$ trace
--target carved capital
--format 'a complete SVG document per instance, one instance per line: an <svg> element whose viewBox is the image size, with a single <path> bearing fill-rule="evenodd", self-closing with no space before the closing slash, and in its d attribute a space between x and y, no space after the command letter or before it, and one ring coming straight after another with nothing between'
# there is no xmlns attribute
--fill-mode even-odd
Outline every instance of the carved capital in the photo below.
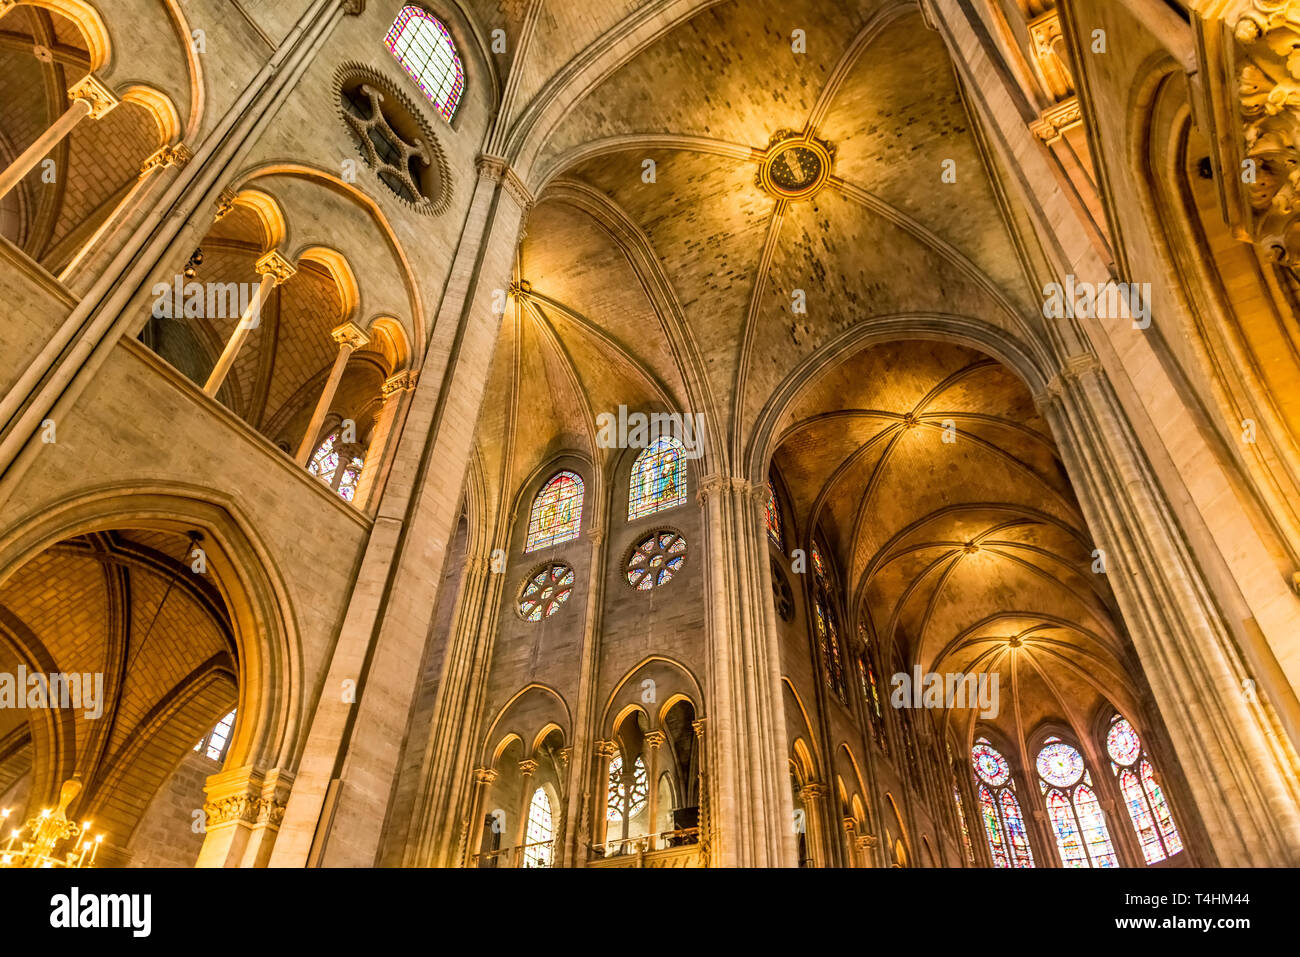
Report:
<svg viewBox="0 0 1300 957"><path fill-rule="evenodd" d="M800 790L800 796L807 802L815 802L826 795L827 789L825 785L815 782L811 782L804 785Z"/></svg>
<svg viewBox="0 0 1300 957"><path fill-rule="evenodd" d="M272 250L260 258L255 265L256 272L263 277L269 275L273 277L277 286L287 282L296 272L295 267L291 264L276 250Z"/></svg>
<svg viewBox="0 0 1300 957"><path fill-rule="evenodd" d="M140 172L142 176L147 175L157 169L172 167L183 168L194 157L192 152L185 144L181 143L173 146L163 146L143 162Z"/></svg>
<svg viewBox="0 0 1300 957"><path fill-rule="evenodd" d="M692 721L692 728L698 738L702 738L705 732L705 725L706 719L702 718L699 718Z"/></svg>
<svg viewBox="0 0 1300 957"><path fill-rule="evenodd" d="M664 732L656 730L646 733L643 739L646 746L653 750L657 750L663 745L666 740L666 736Z"/></svg>
<svg viewBox="0 0 1300 957"><path fill-rule="evenodd" d="M1058 10L1052 9L1030 21L1028 25L1034 55L1048 92L1059 101L1073 95L1075 91L1074 81L1071 72Z"/></svg>
<svg viewBox="0 0 1300 957"><path fill-rule="evenodd" d="M342 9L345 15L356 16L364 12L366 5L366 0L343 0L342 5Z"/></svg>
<svg viewBox="0 0 1300 957"><path fill-rule="evenodd" d="M495 769L487 768L478 768L473 771L474 783L485 786L489 786L494 783L499 773Z"/></svg>
<svg viewBox="0 0 1300 957"><path fill-rule="evenodd" d="M215 215L215 220L218 221L222 219L234 209L237 193L232 189L228 187L222 191L217 200Z"/></svg>
<svg viewBox="0 0 1300 957"><path fill-rule="evenodd" d="M572 753L572 747L566 747L561 749L557 752L563 764L567 767L571 759Z"/></svg>
<svg viewBox="0 0 1300 957"><path fill-rule="evenodd" d="M506 190L525 213L534 206L535 199L527 187L504 158L481 153L475 162L480 176L499 184Z"/></svg>
<svg viewBox="0 0 1300 957"><path fill-rule="evenodd" d="M1071 97L1043 111L1038 119L1030 124L1030 129L1036 137L1048 145L1055 143L1069 130L1082 124L1083 120L1080 104L1076 96Z"/></svg>
<svg viewBox="0 0 1300 957"><path fill-rule="evenodd" d="M1295 0L1188 0L1200 19L1194 19L1206 60L1207 107L1214 129L1206 131L1217 145L1219 186L1234 231L1241 239L1254 243L1273 262L1292 267L1300 266L1300 181L1295 172L1300 166L1300 3Z"/></svg>
<svg viewBox="0 0 1300 957"><path fill-rule="evenodd" d="M602 758L611 758L619 751L616 743L612 741L596 741L594 748L594 752L597 757Z"/></svg>
<svg viewBox="0 0 1300 957"><path fill-rule="evenodd" d="M416 373L405 370L397 373L385 380L381 387L381 396L386 401L394 396L411 391L415 387L417 380Z"/></svg>
<svg viewBox="0 0 1300 957"><path fill-rule="evenodd" d="M120 103L118 97L110 90L92 73L85 76L68 90L68 97L71 102L82 101L87 103L90 109L88 116L92 119L100 119Z"/></svg>
<svg viewBox="0 0 1300 957"><path fill-rule="evenodd" d="M331 338L342 347L354 350L364 347L370 340L368 334L356 324L349 319L330 331Z"/></svg>

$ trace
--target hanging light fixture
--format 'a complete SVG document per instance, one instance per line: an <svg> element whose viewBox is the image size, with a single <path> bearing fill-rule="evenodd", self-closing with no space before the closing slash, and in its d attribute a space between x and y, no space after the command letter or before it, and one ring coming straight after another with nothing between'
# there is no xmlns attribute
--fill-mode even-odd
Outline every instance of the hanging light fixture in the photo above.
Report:
<svg viewBox="0 0 1300 957"><path fill-rule="evenodd" d="M66 809L81 791L83 784L75 777L63 783L57 807L43 809L22 826L11 831L5 847L0 852L0 868L48 868L59 867L80 868L93 866L100 845L105 835L100 834L92 838L90 820L79 823L67 819ZM7 825L11 810L4 809L0 811L0 822Z"/></svg>

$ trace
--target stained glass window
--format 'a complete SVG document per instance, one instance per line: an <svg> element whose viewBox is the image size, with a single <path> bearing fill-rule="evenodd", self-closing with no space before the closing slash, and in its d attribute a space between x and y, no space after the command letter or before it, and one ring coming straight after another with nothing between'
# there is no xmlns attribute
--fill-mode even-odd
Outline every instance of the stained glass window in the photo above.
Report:
<svg viewBox="0 0 1300 957"><path fill-rule="evenodd" d="M963 804L959 789L954 785L953 794L959 824L968 863L973 864L974 860L973 848L964 812Z"/></svg>
<svg viewBox="0 0 1300 957"><path fill-rule="evenodd" d="M1082 754L1075 748L1053 736L1038 753L1036 765L1050 820L1064 867L1117 867L1118 863L1100 806L1092 789Z"/></svg>
<svg viewBox="0 0 1300 957"><path fill-rule="evenodd" d="M765 522L768 535L772 543L779 549L783 547L780 512L773 484L770 480L767 484L767 497L764 508Z"/></svg>
<svg viewBox="0 0 1300 957"><path fill-rule="evenodd" d="M1005 757L981 737L972 748L971 759L978 786L977 794L994 867L1035 867L1021 808L1015 794L1010 766Z"/></svg>
<svg viewBox="0 0 1300 957"><path fill-rule="evenodd" d="M687 495L685 448L675 438L665 436L654 441L641 452L633 466L630 479L628 520L633 520L685 504Z"/></svg>
<svg viewBox="0 0 1300 957"><path fill-rule="evenodd" d="M649 591L667 584L685 565L687 554L687 543L682 536L671 530L661 530L647 537L634 548L628 560L625 571L628 583L639 590Z"/></svg>
<svg viewBox="0 0 1300 957"><path fill-rule="evenodd" d="M209 759L219 761L223 759L229 740L236 714L234 709L219 720L208 734L203 737L194 747L194 751L203 751Z"/></svg>
<svg viewBox="0 0 1300 957"><path fill-rule="evenodd" d="M1149 757L1131 723L1117 714L1112 719L1106 740L1107 750L1135 831L1141 844L1145 861L1152 865L1183 850L1183 842Z"/></svg>
<svg viewBox="0 0 1300 957"><path fill-rule="evenodd" d="M994 866L1002 868L1010 867L1010 863L1006 853L1002 824L995 804L992 797L992 793L987 786L981 785L978 790L978 797Z"/></svg>
<svg viewBox="0 0 1300 957"><path fill-rule="evenodd" d="M838 626L838 618L835 612L833 595L826 564L815 541L812 547L812 556L815 575L814 592L814 602L815 622L819 648L828 685L841 702L847 702L843 663Z"/></svg>
<svg viewBox="0 0 1300 957"><path fill-rule="evenodd" d="M815 541L812 546L812 562L816 576L820 579L825 579L827 576L827 569L819 547Z"/></svg>
<svg viewBox="0 0 1300 957"><path fill-rule="evenodd" d="M525 549L526 553L559 544L577 538L580 530L584 490L584 485L580 476L570 471L562 471L550 479L538 494L532 506Z"/></svg>
<svg viewBox="0 0 1300 957"><path fill-rule="evenodd" d="M364 457L358 447L345 447L340 441L340 433L336 430L329 435L316 450L308 464L308 472L318 478L347 501L353 501L364 464Z"/></svg>
<svg viewBox="0 0 1300 957"><path fill-rule="evenodd" d="M571 597L575 576L571 567L563 563L549 563L533 572L523 584L517 605L518 612L524 620L535 622L551 616Z"/></svg>
<svg viewBox="0 0 1300 957"><path fill-rule="evenodd" d="M1009 788L1002 791L1000 797L1001 808L1011 854L1013 867L1033 867L1034 863L1020 807L1013 791Z"/></svg>
<svg viewBox="0 0 1300 957"><path fill-rule="evenodd" d="M551 866L551 857L553 834L553 824L551 804L544 788L539 787L532 796L526 828L524 856L524 867L535 868Z"/></svg>
<svg viewBox="0 0 1300 957"><path fill-rule="evenodd" d="M458 106L464 87L464 69L451 35L443 23L417 6L407 5L399 13L384 41L387 48L419 86L423 93L437 108L445 120L450 121Z"/></svg>
<svg viewBox="0 0 1300 957"><path fill-rule="evenodd" d="M889 754L888 739L879 690L871 659L870 642L866 625L860 619L858 627L858 636L861 643L861 650L858 658L859 676L874 738L884 754Z"/></svg>

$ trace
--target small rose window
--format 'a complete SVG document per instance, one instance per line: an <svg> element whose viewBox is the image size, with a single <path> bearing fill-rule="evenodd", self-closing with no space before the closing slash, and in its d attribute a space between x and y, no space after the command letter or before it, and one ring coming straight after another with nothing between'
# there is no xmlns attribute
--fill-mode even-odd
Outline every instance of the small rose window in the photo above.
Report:
<svg viewBox="0 0 1300 957"><path fill-rule="evenodd" d="M520 616L527 621L537 621L552 616L571 596L575 578L573 569L566 564L557 562L547 564L534 571L524 583L517 605Z"/></svg>
<svg viewBox="0 0 1300 957"><path fill-rule="evenodd" d="M631 553L626 566L627 581L638 590L647 591L664 586L683 568L686 561L687 543L681 535L671 530L660 530L641 541Z"/></svg>

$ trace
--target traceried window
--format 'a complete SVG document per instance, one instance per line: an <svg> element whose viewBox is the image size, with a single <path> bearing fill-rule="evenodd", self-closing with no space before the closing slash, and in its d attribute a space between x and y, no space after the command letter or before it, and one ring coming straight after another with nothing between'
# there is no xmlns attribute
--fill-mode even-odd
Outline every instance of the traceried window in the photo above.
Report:
<svg viewBox="0 0 1300 957"><path fill-rule="evenodd" d="M646 805L648 794L648 783L646 770L642 758L638 756L633 765L630 786L625 780L623 760L621 754L616 754L611 759L608 782L607 821L613 824L619 824L636 816Z"/></svg>
<svg viewBox="0 0 1300 957"><path fill-rule="evenodd" d="M847 701L838 619L835 609L832 586L819 546L814 542L812 546L812 560L815 574L814 591L814 614L819 648L828 685L843 704Z"/></svg>
<svg viewBox="0 0 1300 957"><path fill-rule="evenodd" d="M308 463L308 472L316 477L347 501L353 501L364 464L364 453L360 446L343 444L340 440L341 433L336 429L322 442Z"/></svg>
<svg viewBox="0 0 1300 957"><path fill-rule="evenodd" d="M531 511L525 548L525 554L578 538L580 529L584 491L584 483L580 476L570 471L561 471L549 480L535 498Z"/></svg>
<svg viewBox="0 0 1300 957"><path fill-rule="evenodd" d="M681 443L672 437L665 436L655 440L638 455L631 470L628 519L633 520L685 504L687 497L686 466L685 451Z"/></svg>
<svg viewBox="0 0 1300 957"><path fill-rule="evenodd" d="M551 803L544 788L538 787L532 796L526 827L524 857L523 867L534 868L550 867L552 859L552 843L554 834Z"/></svg>
<svg viewBox="0 0 1300 957"><path fill-rule="evenodd" d="M1044 796L1049 821L1056 839L1062 863L1064 867L1117 867L1118 863L1099 803L1082 755L1075 747L1053 736L1047 739L1036 760L1040 789Z"/></svg>
<svg viewBox="0 0 1300 957"><path fill-rule="evenodd" d="M994 867L1033 867L1034 863L1023 816L1015 792L1010 765L1002 754L981 737L971 750L971 760L976 778L978 800Z"/></svg>
<svg viewBox="0 0 1300 957"><path fill-rule="evenodd" d="M445 120L451 122L464 90L464 69L451 35L443 23L419 7L408 4L399 13L384 41L387 48L419 86L423 93L437 108Z"/></svg>
<svg viewBox="0 0 1300 957"><path fill-rule="evenodd" d="M638 590L647 591L665 586L684 567L687 557L687 544L685 539L675 531L666 529L658 531L641 541L633 550L628 559L625 571L628 583Z"/></svg>
<svg viewBox="0 0 1300 957"><path fill-rule="evenodd" d="M963 803L959 789L954 785L953 790L953 796L967 861L970 864L974 865L974 852L965 816Z"/></svg>
<svg viewBox="0 0 1300 957"><path fill-rule="evenodd" d="M861 647L858 656L858 667L863 696L873 737L883 753L889 754L888 739L879 688L871 658L871 644L867 627L864 621L859 620L858 629L858 636Z"/></svg>
<svg viewBox="0 0 1300 957"><path fill-rule="evenodd" d="M535 622L552 616L571 596L575 578L573 570L568 564L553 561L535 570L524 582L517 603L518 614L526 621Z"/></svg>
<svg viewBox="0 0 1300 957"><path fill-rule="evenodd" d="M233 727L236 711L232 710L219 721L208 734L203 737L192 749L197 752L203 751L210 760L219 761L223 759Z"/></svg>
<svg viewBox="0 0 1300 957"><path fill-rule="evenodd" d="M767 484L767 496L764 508L765 522L769 540L779 549L783 547L783 543L780 511L773 483L769 480Z"/></svg>
<svg viewBox="0 0 1300 957"><path fill-rule="evenodd" d="M1153 864L1179 853L1183 848L1183 842L1149 756L1139 736L1128 720L1117 714L1112 717L1106 741L1107 750L1135 831L1141 844L1146 864Z"/></svg>

